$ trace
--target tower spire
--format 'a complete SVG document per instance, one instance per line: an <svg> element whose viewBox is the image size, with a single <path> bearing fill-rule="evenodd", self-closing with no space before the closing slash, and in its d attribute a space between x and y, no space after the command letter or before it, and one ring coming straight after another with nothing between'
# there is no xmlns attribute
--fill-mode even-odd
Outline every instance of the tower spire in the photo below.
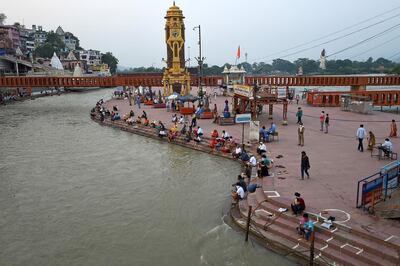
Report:
<svg viewBox="0 0 400 266"><path fill-rule="evenodd" d="M175 6L175 1L173 1L173 6Z"/></svg>

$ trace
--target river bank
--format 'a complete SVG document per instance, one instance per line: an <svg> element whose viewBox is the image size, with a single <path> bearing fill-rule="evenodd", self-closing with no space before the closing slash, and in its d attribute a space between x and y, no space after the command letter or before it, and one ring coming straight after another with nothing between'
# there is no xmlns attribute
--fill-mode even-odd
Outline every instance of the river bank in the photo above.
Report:
<svg viewBox="0 0 400 266"><path fill-rule="evenodd" d="M249 205L255 207L264 206L263 201L268 197L270 206L266 211L278 216L277 207L288 207L294 192L299 190L315 215L314 219L319 219L323 216L335 215L340 222L337 227L347 231L362 235L360 239L352 243L362 246L367 234L374 232L375 238L371 241L383 242L388 239L389 248L398 246L399 225L395 222L386 221L364 213L352 205L355 196L354 185L357 181L357 176L364 176L385 164L385 162L364 158L363 154L352 151L349 147L353 146L354 135L352 131L356 129L360 123L364 123L368 128L372 127L378 139L385 137L386 128L377 124L391 121L391 114L378 113L368 116L358 114L341 112L338 108L324 108L333 118L331 123L335 125L328 135L320 134L319 129L318 110L301 104L306 114L304 118L306 125L306 146L307 152L312 158L312 178L307 181L298 180L296 159L298 150L296 143L296 126L291 125L279 128L280 141L268 144L268 149L275 155L283 155L283 158L275 161L284 166L285 171L275 169L273 177L253 180L263 186L263 190L259 190L245 201L241 202L239 210L241 215L237 217L238 226L242 223ZM135 106L129 106L126 100L109 100L105 105L110 109L117 104L122 115L132 110L140 116L142 110ZM147 106L142 109L147 111L150 120L162 120L168 127L171 123L166 121L170 120L172 115ZM199 122L204 130L207 137L215 127L219 131L226 128L201 120ZM275 234L281 234L281 242L286 242L282 239L294 241L290 232L282 232L280 228L275 228ZM283 225L295 227L294 217L283 215ZM241 130L236 127L229 127L228 131L233 136L238 136ZM216 102L219 107L226 99L219 96ZM203 146L202 151L213 153L207 144ZM289 105L289 114L295 114L292 110L298 107L294 105ZM349 163L355 159L359 161L359 168ZM263 114L260 118L262 124L268 124L267 120ZM271 193L277 193L278 197L271 200ZM328 249L324 252L335 254L335 250ZM390 252L394 257L388 257L389 263L397 256ZM327 259L340 260L340 256L335 256ZM251 221L255 224L260 217L256 217ZM397 139L393 139L396 151L397 149ZM341 251L340 245L331 245ZM264 223L268 223L268 217L264 217ZM301 243L288 242L294 246ZM339 163L341 168L333 167ZM289 122L294 120L290 115ZM177 145L188 145L184 142ZM349 241L346 237L341 241ZM331 160L335 164L328 164ZM349 253L349 260L353 259ZM366 252L362 255L368 257ZM351 174L353 179L348 179ZM339 239L341 233L337 233ZM279 119L274 116L275 121ZM195 146L189 148L200 148ZM340 157L335 156L340 153Z"/></svg>

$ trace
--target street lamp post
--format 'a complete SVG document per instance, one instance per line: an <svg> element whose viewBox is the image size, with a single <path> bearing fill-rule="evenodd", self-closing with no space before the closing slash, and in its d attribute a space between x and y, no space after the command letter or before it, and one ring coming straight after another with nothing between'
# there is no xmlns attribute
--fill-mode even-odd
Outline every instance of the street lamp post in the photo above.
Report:
<svg viewBox="0 0 400 266"><path fill-rule="evenodd" d="M199 39L198 43L199 47L199 56L196 58L195 58L198 62L198 81L199 91L198 93L201 98L203 98L204 94L202 87L203 66L203 63L205 59L205 57L202 57L201 50L201 27L200 25L193 28L193 30L196 30L198 27L199 35Z"/></svg>

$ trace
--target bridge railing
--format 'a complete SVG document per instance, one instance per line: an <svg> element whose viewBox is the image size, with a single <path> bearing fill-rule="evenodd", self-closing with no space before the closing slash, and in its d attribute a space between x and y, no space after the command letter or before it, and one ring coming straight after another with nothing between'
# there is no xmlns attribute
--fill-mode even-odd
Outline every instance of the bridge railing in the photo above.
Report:
<svg viewBox="0 0 400 266"><path fill-rule="evenodd" d="M336 107L340 106L340 95L346 94L348 95L363 96L372 101L374 106L393 106L400 105L400 91L389 91L373 91L341 92L307 92L307 103L313 106L320 107Z"/></svg>
<svg viewBox="0 0 400 266"><path fill-rule="evenodd" d="M0 87L72 87L76 86L87 87L120 86L162 86L162 74L121 75L109 77L20 77L0 77ZM245 79L245 84L249 85L260 84L258 85L282 86L371 86L400 85L400 76L247 76ZM223 76L206 76L201 80L205 86L217 86L222 85ZM198 80L197 75L191 75L191 82L192 86L197 86Z"/></svg>

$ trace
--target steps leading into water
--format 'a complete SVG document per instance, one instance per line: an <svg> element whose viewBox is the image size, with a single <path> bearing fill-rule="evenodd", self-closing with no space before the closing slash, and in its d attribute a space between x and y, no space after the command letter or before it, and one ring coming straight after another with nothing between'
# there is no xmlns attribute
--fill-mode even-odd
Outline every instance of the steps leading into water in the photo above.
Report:
<svg viewBox="0 0 400 266"><path fill-rule="evenodd" d="M398 265L399 261L400 246L377 237L349 227L338 224L333 228L329 230L321 227L322 218L316 214L310 216L315 225L315 258L321 265L334 263L344 265L380 265L385 266ZM269 198L264 192L262 188L258 188L255 193L249 194L246 199L241 201L238 207L241 218L245 221L247 217L249 204L252 206L251 224L254 232L267 238L271 235L279 236L282 239L288 240L285 246L288 251L291 250L300 257L304 257L304 253L309 254L310 243L297 233L297 228L300 216L296 217L289 212L278 212L278 208L285 208L290 209L290 201L279 198ZM260 180L253 179L253 182L261 183ZM297 252L299 250L304 252Z"/></svg>

